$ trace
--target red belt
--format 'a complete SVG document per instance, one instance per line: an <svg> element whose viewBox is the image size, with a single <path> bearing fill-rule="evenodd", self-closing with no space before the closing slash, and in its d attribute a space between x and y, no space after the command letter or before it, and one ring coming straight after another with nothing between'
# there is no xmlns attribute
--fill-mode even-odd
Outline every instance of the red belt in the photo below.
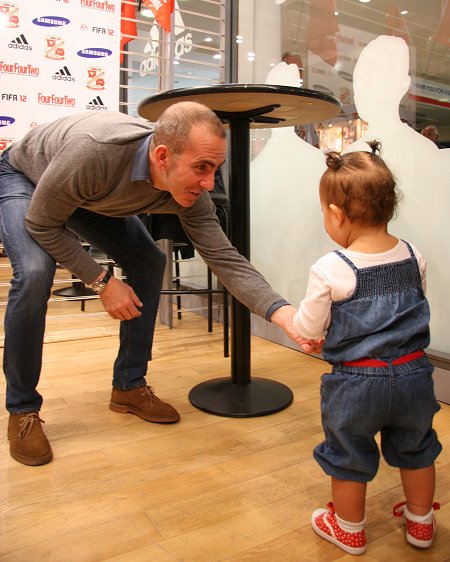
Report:
<svg viewBox="0 0 450 562"><path fill-rule="evenodd" d="M386 367L389 365L387 362L375 359L365 358L360 360L344 362L343 363L344 366L364 367ZM421 350L407 354L396 359L391 362L394 366L410 362L416 359L425 356L424 351Z"/></svg>

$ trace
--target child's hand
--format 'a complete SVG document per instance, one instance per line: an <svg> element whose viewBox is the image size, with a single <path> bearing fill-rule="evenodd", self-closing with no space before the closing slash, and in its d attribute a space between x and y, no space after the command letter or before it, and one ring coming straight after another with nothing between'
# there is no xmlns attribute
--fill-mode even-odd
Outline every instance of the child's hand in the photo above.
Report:
<svg viewBox="0 0 450 562"><path fill-rule="evenodd" d="M293 324L293 319L297 311L298 310L290 305L286 305L277 309L272 315L270 321L283 328L287 335L300 346L305 353L312 354L312 353L319 354L321 353L324 341L324 338L316 339L306 339L298 333Z"/></svg>
<svg viewBox="0 0 450 562"><path fill-rule="evenodd" d="M323 346L324 342L324 339L308 340L305 339L300 342L299 343L300 346L305 353L310 354L320 354L322 351Z"/></svg>

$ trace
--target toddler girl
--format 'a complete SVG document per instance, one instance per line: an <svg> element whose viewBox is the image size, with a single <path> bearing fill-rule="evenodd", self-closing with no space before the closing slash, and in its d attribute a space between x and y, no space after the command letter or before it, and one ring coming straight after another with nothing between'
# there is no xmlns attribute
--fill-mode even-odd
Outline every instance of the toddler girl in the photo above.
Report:
<svg viewBox="0 0 450 562"><path fill-rule="evenodd" d="M321 409L325 440L314 449L314 457L331 480L332 503L325 509L317 509L312 516L312 527L319 535L351 554L361 554L366 550L365 523L365 500L367 483L377 474L380 455L375 436L380 433L382 455L389 465L399 468L406 501L394 506L394 514L405 519L407 542L425 549L432 544L435 528L433 512L439 505L433 502L435 486L434 462L442 448L432 427L433 416L440 408L434 396L431 365L423 350L429 345L429 309L425 294L425 260L414 246L389 234L386 226L396 211L398 196L395 179L379 155L380 142L369 142L372 152L331 153L326 156L327 168L320 181L320 197L326 233L343 248L325 255L312 266L306 294L294 319L294 326L303 339L302 347L307 352L323 352L323 358L333 365L331 373L323 375L321 387Z"/></svg>

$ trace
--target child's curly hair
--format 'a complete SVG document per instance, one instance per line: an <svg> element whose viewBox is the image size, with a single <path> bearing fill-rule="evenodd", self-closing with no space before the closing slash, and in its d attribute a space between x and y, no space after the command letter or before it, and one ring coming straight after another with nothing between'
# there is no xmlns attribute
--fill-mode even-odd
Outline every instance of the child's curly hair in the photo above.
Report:
<svg viewBox="0 0 450 562"><path fill-rule="evenodd" d="M395 216L401 196L395 178L383 160L377 153L381 148L381 144L378 140L368 142L372 152L352 152L342 155L336 152L331 152L326 155L326 163L328 168L322 176L320 183L320 195L323 202L328 205L333 204L343 209L350 222L359 222L372 226L386 224Z"/></svg>

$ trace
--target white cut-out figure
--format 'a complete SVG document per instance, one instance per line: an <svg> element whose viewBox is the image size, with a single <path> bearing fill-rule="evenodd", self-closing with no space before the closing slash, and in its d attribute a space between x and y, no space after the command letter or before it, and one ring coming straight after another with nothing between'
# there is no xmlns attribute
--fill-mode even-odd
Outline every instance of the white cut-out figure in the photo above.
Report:
<svg viewBox="0 0 450 562"><path fill-rule="evenodd" d="M399 113L400 101L408 91L411 80L409 73L409 53L407 44L402 38L391 36L379 36L368 44L361 52L353 72L353 85L355 105L359 116L368 123L368 129L363 137L345 149L344 152L360 150L367 150L366 140L383 137L383 144L382 157L390 156L393 148L403 150L407 154L411 153L410 143L415 142L425 152L432 154L437 147L428 142L416 132L407 124L402 122Z"/></svg>
<svg viewBox="0 0 450 562"><path fill-rule="evenodd" d="M293 304L298 303L303 296L306 289L310 265L325 251L329 248L330 242L323 229L318 190L320 178L326 168L324 156L321 151L299 138L292 127L270 129L271 137L250 165L251 225L251 261L259 269L274 288ZM267 74L266 83L290 86L298 86L299 71L297 65L280 62Z"/></svg>
<svg viewBox="0 0 450 562"><path fill-rule="evenodd" d="M368 128L363 137L346 148L344 152L369 149L365 141L379 139L382 144L381 155L397 179L403 198L400 204L398 218L391 223L390 230L393 234L414 243L425 256L428 262L427 277L427 294L431 309L431 347L441 351L450 352L450 341L448 337L448 327L450 320L450 301L448 297L448 280L450 276L450 252L448 218L450 206L450 149L439 149L426 138L401 121L399 113L400 102L410 86L408 46L403 39L391 36L379 36L368 44L362 51L355 66L353 77L354 98L357 111L360 117L368 122Z"/></svg>

